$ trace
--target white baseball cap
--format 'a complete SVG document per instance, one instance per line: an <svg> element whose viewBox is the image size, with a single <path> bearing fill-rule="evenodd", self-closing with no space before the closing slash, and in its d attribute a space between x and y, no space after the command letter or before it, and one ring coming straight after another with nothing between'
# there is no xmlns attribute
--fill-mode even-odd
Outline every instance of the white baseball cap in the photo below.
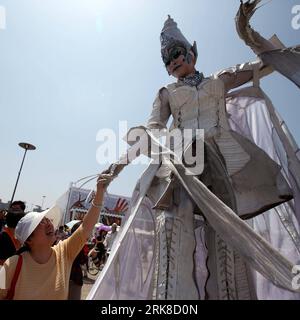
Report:
<svg viewBox="0 0 300 320"><path fill-rule="evenodd" d="M53 221L52 222L54 226L55 230L57 228L61 219L61 209L56 205L44 211L40 212L30 212L25 215L18 223L15 230L15 235L22 245L23 245L28 238L36 228L45 216L46 217Z"/></svg>

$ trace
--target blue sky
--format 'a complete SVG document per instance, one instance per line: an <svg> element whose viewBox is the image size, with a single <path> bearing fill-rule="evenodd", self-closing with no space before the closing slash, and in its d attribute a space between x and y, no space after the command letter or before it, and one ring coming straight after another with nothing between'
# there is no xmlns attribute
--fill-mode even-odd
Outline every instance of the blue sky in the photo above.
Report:
<svg viewBox="0 0 300 320"><path fill-rule="evenodd" d="M42 204L42 196L46 196L44 206L50 206L68 187L71 182L104 169L108 165L99 165L96 160L96 152L100 142L96 141L97 131L103 128L118 129L119 120L127 120L129 127L145 123L152 107L152 103L159 88L173 80L167 75L160 57L159 33L168 14L174 18L187 39L197 41L199 54L197 68L207 75L217 70L254 59L254 54L238 37L235 30L234 17L239 5L239 0L61 0L0 0L0 8L5 8L6 28L0 30L0 103L1 117L0 138L1 144L0 197L4 202L10 199L24 151L17 146L20 141L34 143L38 149L27 154L15 199L26 200L30 210L33 204ZM300 44L300 30L294 30L291 25L293 6L300 4L299 0L274 0L257 12L252 23L253 27L267 38L276 33L286 46ZM262 87L271 98L275 106L287 123L297 142L300 143L300 130L298 124L300 117L300 91L286 79L275 73L262 81ZM145 166L131 165L110 185L109 192L130 195L136 180Z"/></svg>

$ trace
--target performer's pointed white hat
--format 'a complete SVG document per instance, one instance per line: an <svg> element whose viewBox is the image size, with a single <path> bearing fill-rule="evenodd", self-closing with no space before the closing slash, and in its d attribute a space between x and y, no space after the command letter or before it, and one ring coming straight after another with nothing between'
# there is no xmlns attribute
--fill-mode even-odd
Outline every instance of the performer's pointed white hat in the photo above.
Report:
<svg viewBox="0 0 300 320"><path fill-rule="evenodd" d="M160 38L161 44L161 52L162 58L165 64L166 64L169 58L169 50L175 46L180 46L185 48L187 52L187 53L191 50L192 50L194 54L196 59L197 59L197 49L196 42L193 43L193 47L181 32L179 28L178 29L177 24L168 14L168 17L164 24L164 26L161 32Z"/></svg>

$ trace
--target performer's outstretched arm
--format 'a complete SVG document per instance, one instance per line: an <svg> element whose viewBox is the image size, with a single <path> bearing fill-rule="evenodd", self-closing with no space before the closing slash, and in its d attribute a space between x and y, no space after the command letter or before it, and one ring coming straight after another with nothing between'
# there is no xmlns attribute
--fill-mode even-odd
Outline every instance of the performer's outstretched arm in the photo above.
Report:
<svg viewBox="0 0 300 320"><path fill-rule="evenodd" d="M244 84L245 84L253 79L253 73L255 68L259 69L258 70L258 78L260 79L272 73L275 70L270 66L266 66L259 60L257 61L240 65L237 65L233 67L223 70L217 74L218 78L224 82L225 90L227 92L232 89L236 88Z"/></svg>
<svg viewBox="0 0 300 320"><path fill-rule="evenodd" d="M259 56L261 53L279 49L284 47L277 37L274 36L271 40L267 40L252 28L250 24L250 19L258 8L257 6L262 0L249 0L244 3L241 0L241 4L235 18L237 32L240 38L244 41L246 45L250 47L255 54ZM274 70L271 66L265 65L260 59L254 62L236 66L236 67L224 70L219 74L219 78L224 82L226 92L227 91L240 86L252 80L253 78L253 72L254 68L258 68L259 72L258 74L259 78L266 76L273 72Z"/></svg>
<svg viewBox="0 0 300 320"><path fill-rule="evenodd" d="M250 24L250 20L253 15L258 8L258 4L262 1L260 0L248 0L244 4L242 0L240 6L235 18L236 28L238 34L240 38L244 41L246 45L250 47L256 55L258 55L264 52L278 49L281 47L278 47L279 43L276 44L272 41L266 39L253 29Z"/></svg>

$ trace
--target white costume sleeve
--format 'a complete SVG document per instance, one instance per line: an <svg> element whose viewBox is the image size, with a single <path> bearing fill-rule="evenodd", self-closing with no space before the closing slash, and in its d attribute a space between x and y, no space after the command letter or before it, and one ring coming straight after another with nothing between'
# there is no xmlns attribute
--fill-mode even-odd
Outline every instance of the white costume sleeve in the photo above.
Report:
<svg viewBox="0 0 300 320"><path fill-rule="evenodd" d="M160 129L165 128L171 113L169 104L168 93L167 89L163 87L159 91L157 95L153 104L153 108L150 117L148 121L147 126L149 129Z"/></svg>

